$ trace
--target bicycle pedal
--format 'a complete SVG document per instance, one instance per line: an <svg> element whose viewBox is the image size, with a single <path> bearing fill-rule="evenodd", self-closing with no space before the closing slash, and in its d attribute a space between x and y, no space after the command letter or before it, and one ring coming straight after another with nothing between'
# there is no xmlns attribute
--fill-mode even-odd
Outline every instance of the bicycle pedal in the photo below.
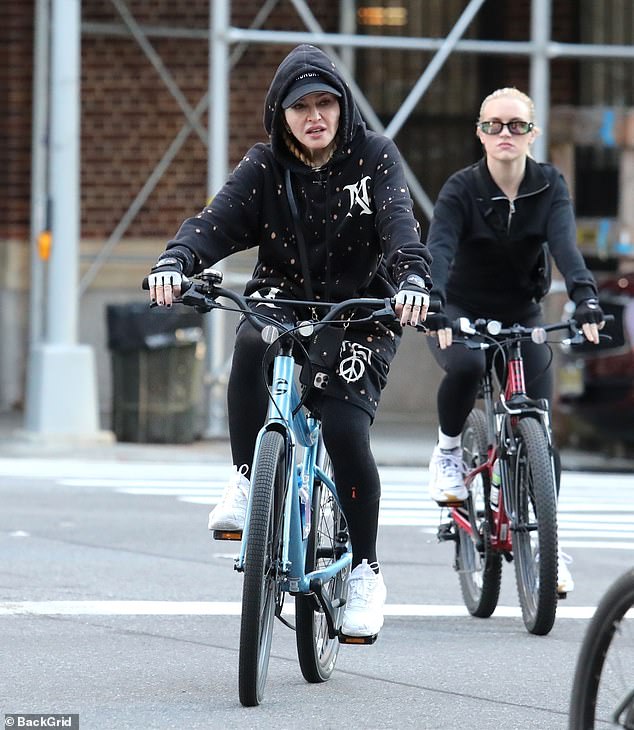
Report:
<svg viewBox="0 0 634 730"><path fill-rule="evenodd" d="M453 530L454 525L453 521L439 524L437 531L437 539L440 541L454 541L458 540L456 532Z"/></svg>
<svg viewBox="0 0 634 730"><path fill-rule="evenodd" d="M557 592L557 596L558 600L563 600L567 599L568 595L568 593L566 592Z"/></svg>
<svg viewBox="0 0 634 730"><path fill-rule="evenodd" d="M214 540L239 541L241 541L242 537L242 531L218 530L212 530L212 536Z"/></svg>
<svg viewBox="0 0 634 730"><path fill-rule="evenodd" d="M370 645L374 643L378 637L378 633L370 636L352 636L344 634L339 630L338 637L340 644L359 645Z"/></svg>

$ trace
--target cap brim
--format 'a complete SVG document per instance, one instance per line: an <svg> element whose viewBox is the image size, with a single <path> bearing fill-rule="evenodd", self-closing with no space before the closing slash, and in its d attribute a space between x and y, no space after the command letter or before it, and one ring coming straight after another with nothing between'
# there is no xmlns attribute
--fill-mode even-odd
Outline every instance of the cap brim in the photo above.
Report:
<svg viewBox="0 0 634 730"><path fill-rule="evenodd" d="M282 103L282 108L286 109L292 106L305 96L312 93L321 92L325 92L330 93L338 97L341 97L341 93L331 86L323 82L314 82L296 88L291 90L284 99Z"/></svg>

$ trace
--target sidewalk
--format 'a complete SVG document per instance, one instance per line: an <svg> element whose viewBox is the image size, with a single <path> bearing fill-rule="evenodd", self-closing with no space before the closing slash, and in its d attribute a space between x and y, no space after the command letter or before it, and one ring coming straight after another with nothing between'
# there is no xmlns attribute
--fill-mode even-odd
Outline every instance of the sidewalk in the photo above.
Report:
<svg viewBox="0 0 634 730"><path fill-rule="evenodd" d="M0 458L57 458L102 461L171 463L180 462L192 462L227 463L230 458L229 444L226 438L204 438L190 444L153 444L117 442L110 431L100 432L99 438L88 440L79 438L43 436L39 434L24 432L22 413L2 413L0 417ZM371 432L372 448L379 466L427 467L436 440L437 426L395 418L381 413ZM563 448L561 455L564 470L616 471L634 473L634 459L610 458L598 452L578 451Z"/></svg>

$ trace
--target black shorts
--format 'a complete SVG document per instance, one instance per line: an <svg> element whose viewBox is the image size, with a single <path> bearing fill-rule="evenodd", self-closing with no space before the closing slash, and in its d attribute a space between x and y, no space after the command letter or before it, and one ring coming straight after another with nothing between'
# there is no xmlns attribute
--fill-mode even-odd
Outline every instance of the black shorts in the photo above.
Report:
<svg viewBox="0 0 634 730"><path fill-rule="evenodd" d="M390 364L394 357L401 337L381 323L365 323L358 326L351 324L346 329L333 365L328 369L326 383L323 378L318 381L319 387L315 387L314 368L309 375L304 369L303 384L313 386L306 402L310 407L318 410L320 397L331 397L357 406L365 411L374 419L382 391L386 385ZM264 302L250 304L254 311L263 312L270 318L283 323L293 324L307 314L285 305L274 304L274 300L263 292ZM298 346L296 354L298 361L301 362L302 348ZM308 348L308 343L304 341L304 346Z"/></svg>

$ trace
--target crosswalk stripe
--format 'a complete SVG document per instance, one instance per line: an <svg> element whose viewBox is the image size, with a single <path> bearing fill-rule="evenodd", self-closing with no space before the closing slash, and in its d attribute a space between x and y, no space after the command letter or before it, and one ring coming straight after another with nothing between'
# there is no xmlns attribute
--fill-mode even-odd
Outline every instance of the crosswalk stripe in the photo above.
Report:
<svg viewBox="0 0 634 730"><path fill-rule="evenodd" d="M178 601L124 600L84 600L82 601L8 601L0 602L0 617L27 615L73 615L124 616L169 615L237 616L241 615L241 602ZM462 605L411 604L386 604L384 610L386 617L457 617L468 616L468 610ZM558 606L557 611L557 619L587 620L594 616L595 606ZM494 616L498 618L521 618L521 607L510 606L497 606ZM294 613L293 603L290 601L283 609L283 613L290 615ZM629 613L634 617L634 609Z"/></svg>
<svg viewBox="0 0 634 730"><path fill-rule="evenodd" d="M31 460L0 458L0 478L52 479L60 485L72 488L105 489L136 496L173 498L184 503L211 506L219 501L231 469L228 463L186 463L182 464L99 462L49 459ZM558 514L560 539L569 546L574 542L606 547L625 545L625 549L634 549L634 504L631 475L614 473L590 474L579 472L564 472ZM382 486L380 521L382 525L419 527L426 533L434 535L440 523L447 520L447 510L442 511L428 498L428 473L426 469L413 467L380 467Z"/></svg>

